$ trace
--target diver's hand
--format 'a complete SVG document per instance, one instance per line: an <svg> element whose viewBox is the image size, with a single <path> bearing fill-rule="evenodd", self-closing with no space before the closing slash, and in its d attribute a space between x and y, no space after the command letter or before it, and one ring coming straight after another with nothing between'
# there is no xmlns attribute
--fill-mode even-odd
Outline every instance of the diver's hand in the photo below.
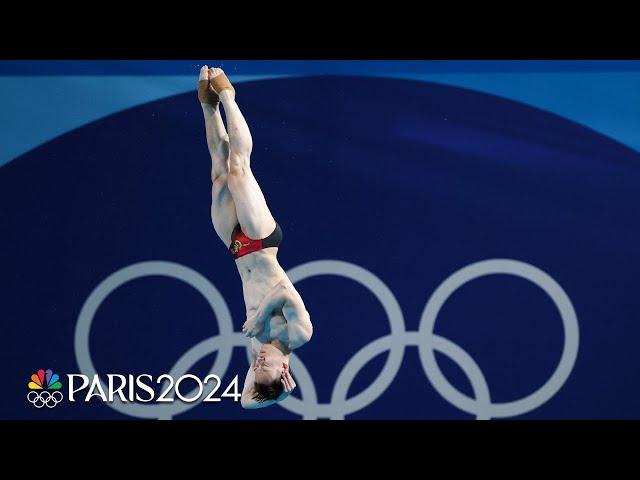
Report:
<svg viewBox="0 0 640 480"><path fill-rule="evenodd" d="M284 387L284 391L287 393L291 393L296 386L296 384L291 375L288 366L288 364L284 364L284 370L281 377L281 381Z"/></svg>
<svg viewBox="0 0 640 480"><path fill-rule="evenodd" d="M258 320L257 316L255 315L246 320L242 327L242 332L248 337L253 337L257 336L261 334L264 328L264 322Z"/></svg>

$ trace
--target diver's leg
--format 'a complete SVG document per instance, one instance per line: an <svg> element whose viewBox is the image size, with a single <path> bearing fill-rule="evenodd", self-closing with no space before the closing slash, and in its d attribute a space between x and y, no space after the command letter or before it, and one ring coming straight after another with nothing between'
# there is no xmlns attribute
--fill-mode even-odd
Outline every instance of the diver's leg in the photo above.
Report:
<svg viewBox="0 0 640 480"><path fill-rule="evenodd" d="M275 228L276 223L268 207L264 196L250 168L250 157L252 150L252 139L249 128L235 100L235 90L226 89L219 92L219 96L225 110L229 143L229 169L227 179L227 183L233 199L238 219L243 231L249 238L258 239L263 238L272 233ZM212 77L222 74L222 70L213 68Z"/></svg>
<svg viewBox="0 0 640 480"><path fill-rule="evenodd" d="M209 68L205 65L200 71L199 86L199 95L204 117L207 143L212 162L211 172L212 188L211 218L215 231L225 245L229 247L233 230L238 223L234 201L228 186L229 158L229 139L219 109L219 102L215 93L209 90L211 88L208 83L209 73Z"/></svg>

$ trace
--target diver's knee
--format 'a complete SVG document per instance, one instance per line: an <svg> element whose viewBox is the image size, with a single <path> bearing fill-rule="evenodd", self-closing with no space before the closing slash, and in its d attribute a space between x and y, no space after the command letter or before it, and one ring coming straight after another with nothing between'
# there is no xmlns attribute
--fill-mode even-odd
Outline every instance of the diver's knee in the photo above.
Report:
<svg viewBox="0 0 640 480"><path fill-rule="evenodd" d="M228 172L224 171L219 171L212 168L211 174L212 186L212 190L214 194L219 191L226 186L228 179Z"/></svg>
<svg viewBox="0 0 640 480"><path fill-rule="evenodd" d="M209 151L213 161L216 162L226 162L230 151L230 147L228 135L225 135L221 140L213 145L211 145Z"/></svg>
<svg viewBox="0 0 640 480"><path fill-rule="evenodd" d="M241 177L247 174L249 170L249 155L239 155L232 153L229 160L229 182L233 177L234 181L239 179L237 178Z"/></svg>
<svg viewBox="0 0 640 480"><path fill-rule="evenodd" d="M249 134L232 133L229 137L229 146L231 154L235 154L241 156L246 156L248 157L251 153L253 144L251 135Z"/></svg>

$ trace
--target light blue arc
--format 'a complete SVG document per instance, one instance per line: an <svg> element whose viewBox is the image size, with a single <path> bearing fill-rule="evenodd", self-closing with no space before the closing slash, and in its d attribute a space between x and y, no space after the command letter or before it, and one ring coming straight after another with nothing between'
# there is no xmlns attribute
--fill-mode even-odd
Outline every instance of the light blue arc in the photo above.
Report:
<svg viewBox="0 0 640 480"><path fill-rule="evenodd" d="M4 76L0 77L0 167L45 142L84 125L129 108L163 98L193 91L195 101L197 76L140 76ZM494 95L535 107L558 115L594 130L640 153L640 72L623 72L434 73L428 74L392 72L387 75L374 75L401 79L432 82L464 88ZM234 83L295 76L291 75L229 75ZM393 92L389 92L388 101L392 101Z"/></svg>

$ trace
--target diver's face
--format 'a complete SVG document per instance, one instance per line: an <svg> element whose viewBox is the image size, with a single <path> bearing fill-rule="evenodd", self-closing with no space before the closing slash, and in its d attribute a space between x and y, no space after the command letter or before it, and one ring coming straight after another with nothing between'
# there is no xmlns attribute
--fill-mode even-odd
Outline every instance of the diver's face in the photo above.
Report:
<svg viewBox="0 0 640 480"><path fill-rule="evenodd" d="M263 345L257 357L253 367L255 376L255 382L262 384L272 384L280 379L284 369L285 356L277 349L268 345Z"/></svg>

